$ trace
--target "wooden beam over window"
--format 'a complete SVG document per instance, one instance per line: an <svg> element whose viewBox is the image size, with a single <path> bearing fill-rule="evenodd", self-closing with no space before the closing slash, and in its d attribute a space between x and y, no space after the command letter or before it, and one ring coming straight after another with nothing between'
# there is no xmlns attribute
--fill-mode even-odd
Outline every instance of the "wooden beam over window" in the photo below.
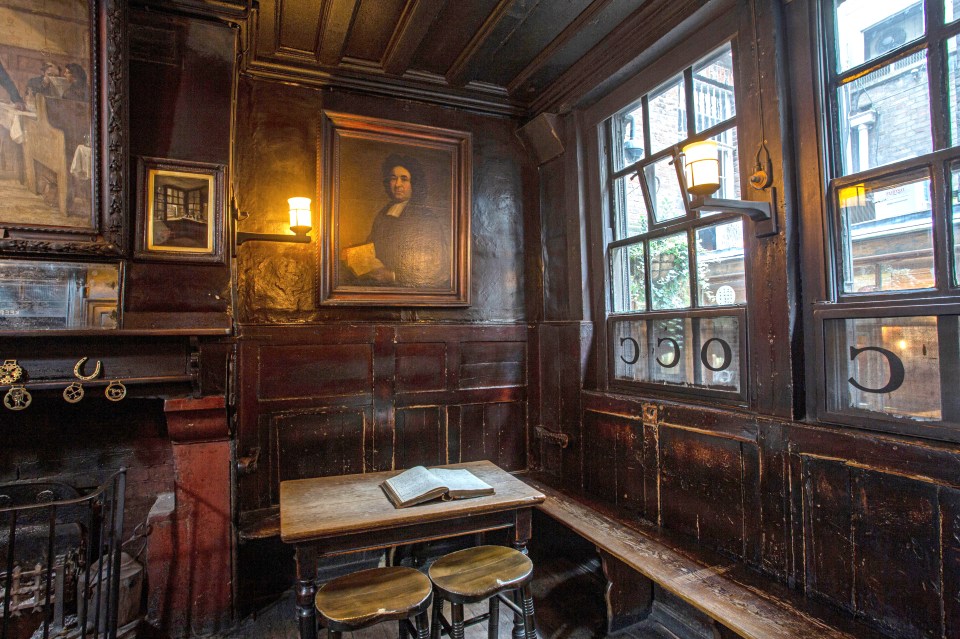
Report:
<svg viewBox="0 0 960 639"><path fill-rule="evenodd" d="M515 77L511 80L507 87L508 93L512 95L528 80L536 73L560 50L565 46L587 25L593 20L610 4L612 0L595 0L586 8L556 37Z"/></svg>
<svg viewBox="0 0 960 639"><path fill-rule="evenodd" d="M383 60L382 65L386 73L393 75L401 75L408 69L410 62L415 54L434 21L446 4L446 0L409 0L388 45Z"/></svg>
<svg viewBox="0 0 960 639"><path fill-rule="evenodd" d="M461 86L469 80L468 76L470 68L476 56L482 49L487 40L495 31L501 20L506 16L517 0L500 0L481 27L474 35L447 72L445 77L448 83L453 86Z"/></svg>

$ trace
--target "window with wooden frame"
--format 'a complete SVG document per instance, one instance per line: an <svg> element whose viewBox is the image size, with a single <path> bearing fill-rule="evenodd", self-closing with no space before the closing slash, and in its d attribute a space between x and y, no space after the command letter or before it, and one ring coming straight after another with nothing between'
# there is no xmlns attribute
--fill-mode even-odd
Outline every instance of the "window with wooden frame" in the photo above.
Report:
<svg viewBox="0 0 960 639"><path fill-rule="evenodd" d="M606 248L610 386L631 389L645 389L746 402L746 280L742 218L734 212L702 213L690 208L691 197L685 187L680 149L692 141L715 140L720 150L720 198L739 199L740 188L733 50L729 42L696 61L601 124L602 180L613 232Z"/></svg>
<svg viewBox="0 0 960 639"><path fill-rule="evenodd" d="M960 43L960 0L826 0L820 5L826 114L827 230L830 298L813 307L818 347L818 408L821 419L913 435L960 440L960 331L957 326L960 307L958 233L960 226L960 104L957 48Z"/></svg>

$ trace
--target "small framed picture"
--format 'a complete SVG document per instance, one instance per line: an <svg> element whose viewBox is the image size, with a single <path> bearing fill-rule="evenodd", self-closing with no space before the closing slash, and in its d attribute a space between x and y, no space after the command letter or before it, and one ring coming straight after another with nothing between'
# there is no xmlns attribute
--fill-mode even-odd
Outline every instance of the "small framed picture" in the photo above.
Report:
<svg viewBox="0 0 960 639"><path fill-rule="evenodd" d="M219 165L141 157L138 168L137 257L164 260L212 262L222 262L224 258L224 224L223 183L224 167Z"/></svg>

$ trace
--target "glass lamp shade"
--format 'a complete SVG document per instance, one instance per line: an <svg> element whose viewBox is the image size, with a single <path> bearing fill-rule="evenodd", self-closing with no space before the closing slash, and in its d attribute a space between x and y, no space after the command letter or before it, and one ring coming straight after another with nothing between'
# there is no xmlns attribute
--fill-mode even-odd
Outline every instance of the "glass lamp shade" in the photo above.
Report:
<svg viewBox="0 0 960 639"><path fill-rule="evenodd" d="M310 231L312 226L311 213L311 199L304 197L293 197L288 199L290 218L290 227L293 232L297 234L304 234Z"/></svg>
<svg viewBox="0 0 960 639"><path fill-rule="evenodd" d="M705 140L689 144L683 148L684 164L684 173L688 192L697 196L708 196L716 192L720 187L718 143L713 140Z"/></svg>

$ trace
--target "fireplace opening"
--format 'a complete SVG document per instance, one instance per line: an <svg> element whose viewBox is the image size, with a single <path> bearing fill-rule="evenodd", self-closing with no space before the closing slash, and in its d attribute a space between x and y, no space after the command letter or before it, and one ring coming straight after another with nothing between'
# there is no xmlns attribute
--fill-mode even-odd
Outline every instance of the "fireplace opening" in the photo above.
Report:
<svg viewBox="0 0 960 639"><path fill-rule="evenodd" d="M133 635L139 611L142 570L131 557L122 551L126 470L121 468L95 489L80 489L64 482L46 481L25 481L0 484L0 639L31 639L104 637L110 639Z"/></svg>

